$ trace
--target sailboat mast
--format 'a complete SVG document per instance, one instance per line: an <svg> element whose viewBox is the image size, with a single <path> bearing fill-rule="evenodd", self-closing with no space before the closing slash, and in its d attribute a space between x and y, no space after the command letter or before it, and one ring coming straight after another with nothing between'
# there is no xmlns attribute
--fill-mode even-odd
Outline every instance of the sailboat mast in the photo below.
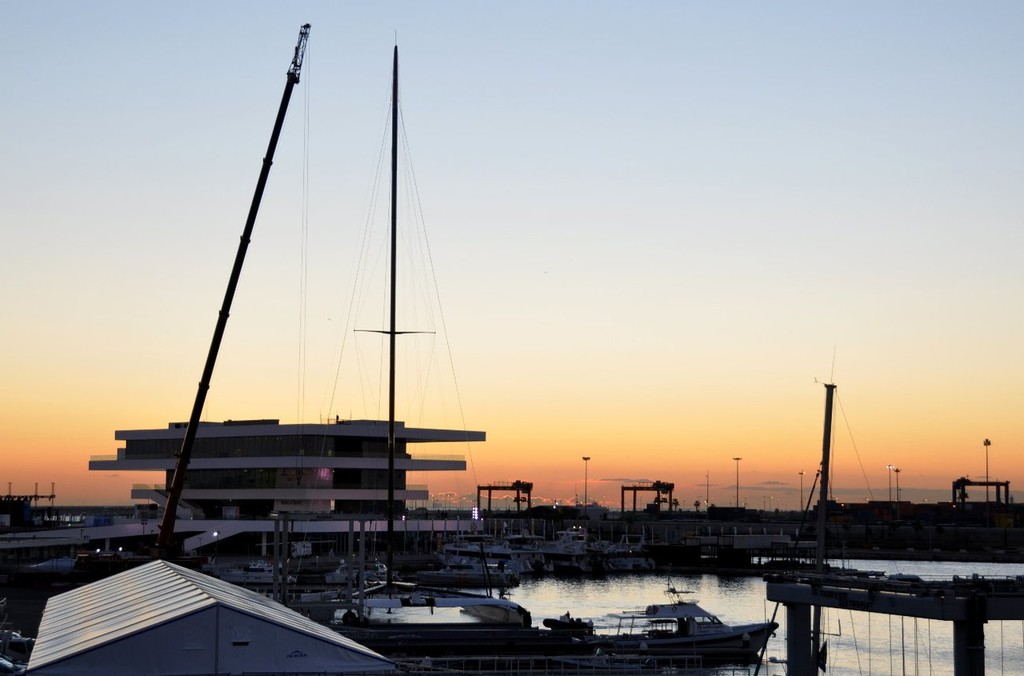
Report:
<svg viewBox="0 0 1024 676"><path fill-rule="evenodd" d="M394 500L395 487L394 483L396 447L395 432L396 312L397 269L397 172L398 150L398 49L396 44L394 48L393 63L392 99L391 196L390 324L389 333L389 399L387 504L386 508L387 520L387 540L386 549L387 583L390 587L393 580Z"/></svg>
<svg viewBox="0 0 1024 676"><path fill-rule="evenodd" d="M836 384L826 383L826 398L822 453L820 492L819 494L817 531L815 568L816 572L823 572L825 555L825 539L827 523L827 507L829 484L830 451L834 392L836 388Z"/></svg>
<svg viewBox="0 0 1024 676"><path fill-rule="evenodd" d="M817 517L816 548L815 569L816 573L823 573L826 549L827 507L828 502L830 454L835 384L826 383L826 399L822 449L821 478ZM824 657L822 653L821 628L821 606L813 606L812 642L813 649L812 664L819 664L824 662Z"/></svg>

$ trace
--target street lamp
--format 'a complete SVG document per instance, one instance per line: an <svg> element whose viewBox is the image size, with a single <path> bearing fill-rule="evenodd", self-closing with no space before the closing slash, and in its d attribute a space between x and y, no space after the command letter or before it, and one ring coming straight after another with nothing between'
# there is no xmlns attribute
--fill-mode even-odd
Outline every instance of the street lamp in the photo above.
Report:
<svg viewBox="0 0 1024 676"><path fill-rule="evenodd" d="M895 473L896 479L896 518L898 522L900 518L900 496L899 477L901 469L897 467L893 469L893 473Z"/></svg>
<svg viewBox="0 0 1024 676"><path fill-rule="evenodd" d="M894 511L894 506L892 492L892 474L895 469L896 471L895 465L889 464L884 467L888 470L888 491L890 506L890 520L892 519L892 515Z"/></svg>
<svg viewBox="0 0 1024 676"><path fill-rule="evenodd" d="M805 470L800 470L798 473L800 477L800 498L798 506L798 510L801 511L804 509L803 494L803 490L804 484L803 479L805 474Z"/></svg>
<svg viewBox="0 0 1024 676"><path fill-rule="evenodd" d="M990 480L989 475L989 453L988 453L991 442L987 437L983 441L983 445L985 449L986 469L985 475L986 487L986 510L985 515L986 527L990 525L989 516L989 512L990 488L988 484Z"/></svg>
<svg viewBox="0 0 1024 676"><path fill-rule="evenodd" d="M736 462L736 508L738 509L740 504L739 499L739 486L740 488L739 479L739 462L743 459L740 457L735 457L731 458Z"/></svg>
<svg viewBox="0 0 1024 676"><path fill-rule="evenodd" d="M585 485L584 506L585 511L588 504L588 467L591 456L582 456L585 466Z"/></svg>

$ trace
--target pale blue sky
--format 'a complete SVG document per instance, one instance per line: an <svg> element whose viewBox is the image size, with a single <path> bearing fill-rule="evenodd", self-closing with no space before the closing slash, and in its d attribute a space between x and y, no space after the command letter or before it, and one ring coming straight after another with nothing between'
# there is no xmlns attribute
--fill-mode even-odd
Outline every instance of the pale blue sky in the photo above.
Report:
<svg viewBox="0 0 1024 676"><path fill-rule="evenodd" d="M294 331L304 118L308 102L310 334L330 334L310 358L327 360L362 225L387 108L391 49L397 33L401 53L403 112L472 428L488 429L499 449L503 423L473 409L483 399L519 421L584 406L598 420L646 409L686 427L688 407L792 405L779 389L797 388L816 420L819 391L804 386L815 376L827 379L836 352L842 392L861 401L860 429L905 424L908 438L997 436L1020 447L1024 434L1010 410L1024 403L1016 385L1024 377L1021 262L1024 203L1024 6L1019 3L487 2L7 2L0 3L0 57L5 93L0 109L1 282L5 291L6 403L63 409L89 401L108 433L77 452L107 452L112 429L185 419L299 27L312 23L308 58L279 149L211 400L213 417L274 416L294 392ZM242 404L217 397L233 378L279 395ZM153 398L158 390L181 406L127 413L126 403ZM944 469L920 481L945 488L945 476L976 469ZM936 432L936 425L959 415L974 427ZM251 359L284 364L255 379ZM900 411L913 388L922 388L930 399ZM98 380L120 393L110 400L91 395Z"/></svg>

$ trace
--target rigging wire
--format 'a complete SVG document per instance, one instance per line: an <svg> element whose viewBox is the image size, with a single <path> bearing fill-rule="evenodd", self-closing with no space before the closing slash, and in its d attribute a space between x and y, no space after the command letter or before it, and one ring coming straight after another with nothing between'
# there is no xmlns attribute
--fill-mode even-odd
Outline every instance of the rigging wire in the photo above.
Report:
<svg viewBox="0 0 1024 676"><path fill-rule="evenodd" d="M310 123L312 70L311 50L307 44L306 55L305 85L303 92L303 117L301 175L298 293L296 380L296 422L303 427L306 423L306 398L308 343L309 261L309 227L311 127ZM294 474L296 487L302 488L305 477L301 461L305 454L305 448L300 448L295 458ZM323 487L326 481L314 471L308 481L309 485L315 488ZM326 444L326 434L321 438L319 456L323 457ZM310 534L305 530L302 540L309 540Z"/></svg>
<svg viewBox="0 0 1024 676"><path fill-rule="evenodd" d="M308 253L309 231L309 167L310 145L310 79L311 67L310 50L307 44L306 57L306 85L303 90L304 98L301 183L300 226L298 289L297 348L296 419L299 424L305 423L305 402L307 343L308 295Z"/></svg>
<svg viewBox="0 0 1024 676"><path fill-rule="evenodd" d="M918 618L914 617L913 627L914 631L914 668L915 674L919 674L919 637L920 639L919 630Z"/></svg>
<svg viewBox="0 0 1024 676"><path fill-rule="evenodd" d="M893 629L892 622L892 615L888 615L888 638L889 672L890 676L893 674L894 665L893 662L893 648L892 633Z"/></svg>
<svg viewBox="0 0 1024 676"><path fill-rule="evenodd" d="M999 624L1000 632L1000 672L1005 674L1005 651L1003 630L1004 622L1000 620Z"/></svg>
<svg viewBox="0 0 1024 676"><path fill-rule="evenodd" d="M433 290L428 290L418 285L403 285L403 293L423 293L418 302L403 303L404 321L417 322L418 311L425 309L429 320L436 301L438 323L442 328L462 429L466 430L464 409L455 372L453 351L447 339L447 325L440 299L438 279L424 225L425 221L401 107L392 105L389 87L373 180L366 202L365 218L357 256L356 275L344 320L340 328L333 379L326 397L328 411L333 411L341 381L346 352L350 349L356 352L355 367L364 411L376 409L378 419L385 399L387 370L385 358L378 359L376 373L370 375L372 371L362 350L363 340L352 340L349 349L349 334L358 330L353 323L366 314L377 315L377 310L367 314L367 302L376 297L382 299L379 313L382 323L387 316L389 283L384 283L385 293L375 297L377 285L371 283L383 268L385 280L389 278L390 267L387 240L375 239L375 224L383 202L382 189L387 164L389 129L393 115L397 116L402 138L400 149L403 153L401 189L403 193L401 207L409 210L410 221L420 229L414 233L412 228L400 228L399 233L403 240L400 265L414 267L411 260L417 255L428 264ZM437 361L437 349L431 349L417 365L423 367L404 370L411 383L409 391L421 393L419 397L403 397L406 401L418 406L421 419L428 399L423 393L432 382L431 374ZM381 356L386 354L387 333L378 333ZM407 342L403 341L403 359L412 361ZM475 479L475 469L470 448L468 455ZM446 405L442 397L437 405ZM377 386L368 386L375 381Z"/></svg>
<svg viewBox="0 0 1024 676"><path fill-rule="evenodd" d="M863 673L861 665L860 647L857 634L857 624L854 618L852 609L848 611L850 619L850 630L852 634L852 640L858 666L858 670Z"/></svg>
<svg viewBox="0 0 1024 676"><path fill-rule="evenodd" d="M434 295L433 299L437 305L439 322L441 327L451 373L461 429L465 432L467 428L464 409L456 371L454 357L447 327L446 317L443 304L441 299L440 288L429 239L414 167L411 155L409 155L406 164L409 168L410 188L413 194L413 203L416 207L419 216L418 221L422 227L422 241L426 260L428 264ZM466 445L469 461L469 466L475 483L479 483L476 474L472 451L472 447L467 438ZM403 146L407 152L410 147L407 137L404 119L399 111L400 128L404 142ZM425 303L426 307L431 307L430 303Z"/></svg>
<svg viewBox="0 0 1024 676"><path fill-rule="evenodd" d="M390 118L390 88L389 86L384 118L381 125L380 143L374 169L372 173L373 179L364 200L366 205L362 232L356 253L355 270L355 280L352 285L344 320L339 327L336 342L338 346L335 362L334 376L327 398L327 410L332 412L341 378L341 369L355 318L359 315L362 300L365 296L363 289L368 283L368 271L372 239L372 225L378 205L387 147L386 142L386 131ZM351 341L356 351L356 370L363 399L363 410L370 410L366 400L367 389L362 380L365 371L359 367L358 341ZM377 408L379 412L380 400L378 396Z"/></svg>
<svg viewBox="0 0 1024 676"><path fill-rule="evenodd" d="M873 650L872 613L867 613L868 623L868 648L869 646L868 655L868 673L871 673L873 658Z"/></svg>
<svg viewBox="0 0 1024 676"><path fill-rule="evenodd" d="M863 460L861 456L852 432L852 428L849 423L841 398L837 392L837 402L849 435L851 444L867 488L870 500L874 500L872 489L865 470Z"/></svg>
<svg viewBox="0 0 1024 676"><path fill-rule="evenodd" d="M932 665L932 622L930 619L928 622L928 674L935 674L935 669Z"/></svg>
<svg viewBox="0 0 1024 676"><path fill-rule="evenodd" d="M899 649L900 663L903 675L906 676L906 619L902 614L899 618Z"/></svg>
<svg viewBox="0 0 1024 676"><path fill-rule="evenodd" d="M382 132L375 167L371 174L373 178L364 201L366 205L363 229L355 255L355 260L352 266L355 280L351 287L347 308L343 314L344 319L339 323L333 343L337 346L334 362L334 373L324 397L326 410L328 419L335 410L335 403L341 381L342 366L345 362L346 350L354 319L358 314L357 309L361 298L360 285L368 283L366 271L369 266L371 237L373 214L376 212L386 150L386 134ZM363 371L360 366L358 341L352 341L356 354L356 374L360 387L358 388L363 397L363 411L369 411L365 397L368 390L363 381ZM384 119L381 126L385 131L390 117L390 86L386 98ZM327 454L327 434L321 439L320 458ZM334 413L335 422L341 420L341 413ZM352 419L351 407L346 418ZM379 413L380 397L377 403Z"/></svg>

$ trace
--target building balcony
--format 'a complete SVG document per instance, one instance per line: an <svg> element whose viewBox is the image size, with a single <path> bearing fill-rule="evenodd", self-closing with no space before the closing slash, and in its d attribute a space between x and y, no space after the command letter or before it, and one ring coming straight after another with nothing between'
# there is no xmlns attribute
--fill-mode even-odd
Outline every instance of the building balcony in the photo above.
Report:
<svg viewBox="0 0 1024 676"><path fill-rule="evenodd" d="M387 457L345 457L278 456L274 457L247 457L193 458L188 465L188 470L261 469L268 468L339 469L388 470L388 461ZM175 468L176 458L126 458L122 449L116 456L107 455L90 457L89 466L90 471L169 471ZM466 469L466 460L460 456L418 456L409 458L395 458L395 469L399 471L462 471Z"/></svg>

